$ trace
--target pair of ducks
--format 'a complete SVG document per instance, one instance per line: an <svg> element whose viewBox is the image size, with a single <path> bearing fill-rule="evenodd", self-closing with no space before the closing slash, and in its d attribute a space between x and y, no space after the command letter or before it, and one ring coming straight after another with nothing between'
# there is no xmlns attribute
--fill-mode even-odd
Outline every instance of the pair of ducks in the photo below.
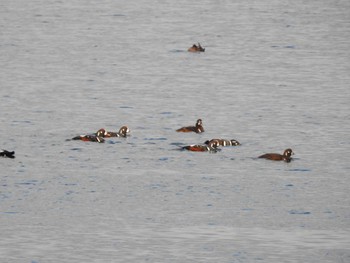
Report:
<svg viewBox="0 0 350 263"><path fill-rule="evenodd" d="M237 146L241 144L236 140L216 139L208 140L202 145L190 145L182 147L183 150L202 152L208 151L209 152L217 152L219 146ZM257 158L262 158L277 161L281 161L290 162L292 158L290 157L294 154L291 148L287 148L283 154L273 153L267 153L260 156ZM202 125L202 120L198 119L195 126L188 126L175 130L178 132L192 132L201 133L205 131Z"/></svg>
<svg viewBox="0 0 350 263"><path fill-rule="evenodd" d="M79 135L75 137L72 138L72 140L77 140L95 142L101 143L105 142L105 139L103 138L120 137L126 137L129 135L130 131L128 127L126 126L122 126L119 130L118 132L113 132L107 131L104 129L103 128L98 130L96 133L85 135Z"/></svg>

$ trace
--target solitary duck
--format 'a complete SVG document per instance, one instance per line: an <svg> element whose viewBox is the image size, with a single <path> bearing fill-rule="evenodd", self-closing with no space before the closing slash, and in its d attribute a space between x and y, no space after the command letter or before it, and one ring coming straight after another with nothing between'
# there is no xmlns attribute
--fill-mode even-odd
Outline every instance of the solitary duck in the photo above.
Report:
<svg viewBox="0 0 350 263"><path fill-rule="evenodd" d="M273 153L267 153L263 155L259 156L259 158L263 158L276 161L281 161L290 162L292 160L291 155L294 155L294 151L293 153L292 149L288 148L288 150L287 148L281 156L281 154Z"/></svg>
<svg viewBox="0 0 350 263"><path fill-rule="evenodd" d="M11 159L15 158L14 154L16 153L14 151L10 151L12 152L6 150L2 150L0 153L1 158L2 157L9 158L13 158Z"/></svg>
<svg viewBox="0 0 350 263"><path fill-rule="evenodd" d="M188 49L188 52L205 52L205 48L201 48L203 47L199 44L201 43L198 43L198 47L196 44L192 44L194 45Z"/></svg>
<svg viewBox="0 0 350 263"><path fill-rule="evenodd" d="M179 129L175 130L178 132L193 132L200 133L204 132L204 129L202 125L202 120L200 119L198 119L195 125L196 126L189 126L183 127Z"/></svg>
<svg viewBox="0 0 350 263"><path fill-rule="evenodd" d="M214 140L207 145L191 145L182 147L183 151L184 150L199 152L216 152L220 150L219 148L218 150L219 142Z"/></svg>
<svg viewBox="0 0 350 263"><path fill-rule="evenodd" d="M71 139L74 140L88 141L93 142L103 143L106 141L103 138L104 133L105 131L104 129L100 129L96 134L82 135L77 136Z"/></svg>
<svg viewBox="0 0 350 263"><path fill-rule="evenodd" d="M111 132L104 130L106 129L101 129L98 131L97 131L96 135L100 132L104 138L117 137L127 137L129 135L130 131L128 127L126 126L122 126L119 130L118 132Z"/></svg>
<svg viewBox="0 0 350 263"><path fill-rule="evenodd" d="M205 141L205 143L207 146L210 142L215 140L219 142L219 146L237 146L241 145L237 140L231 139L233 140L219 139L213 139Z"/></svg>

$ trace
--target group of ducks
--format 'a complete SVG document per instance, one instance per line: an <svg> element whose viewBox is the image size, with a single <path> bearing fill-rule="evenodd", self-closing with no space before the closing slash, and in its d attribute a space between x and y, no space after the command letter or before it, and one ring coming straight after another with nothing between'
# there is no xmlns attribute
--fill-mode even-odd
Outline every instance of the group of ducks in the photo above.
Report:
<svg viewBox="0 0 350 263"><path fill-rule="evenodd" d="M215 152L220 151L219 147L233 146L237 146L241 145L237 140L233 139L213 139L205 141L203 144L197 144L189 145L181 147L182 150L186 150L196 152ZM118 137L127 137L130 133L130 129L126 126L122 126L118 132L109 132L104 129L100 129L95 133L90 134L86 135L80 135L72 138L72 140L77 140L95 142L101 143L105 142L105 138ZM283 154L269 153L259 156L259 158L263 158L271 160L280 161L290 162L292 158L290 157L295 153L290 149L286 149ZM202 120L199 118L194 126L185 126L180 128L175 131L177 132L188 132L203 133L204 131Z"/></svg>
<svg viewBox="0 0 350 263"><path fill-rule="evenodd" d="M231 139L232 140L222 139L213 139L205 141L204 145L191 145L182 147L182 149L192 151L202 151L215 152L219 150L218 147L221 146L238 146L241 144L237 140ZM293 159L290 157L294 154L292 149L288 148L282 154L274 153L267 153L260 156L257 158L262 158L277 161L282 161L289 162ZM178 132L192 132L201 133L205 131L202 125L202 120L198 119L195 126L188 126L175 130Z"/></svg>
<svg viewBox="0 0 350 263"><path fill-rule="evenodd" d="M199 152L216 152L220 150L218 147L223 146L239 146L240 144L237 140L231 139L232 140L222 139L213 139L205 141L203 145L197 144L190 145L181 147L181 149L190 151ZM105 142L105 138L118 137L127 137L130 133L130 129L126 126L122 126L118 132L109 132L104 129L100 129L96 132L91 134L83 135L79 135L71 139L73 140L77 140L95 142L101 143ZM258 157L276 161L281 161L290 162L292 158L290 157L295 153L289 148L284 151L283 154L271 153L267 153ZM175 131L179 132L191 132L200 133L204 132L204 130L201 119L198 119L195 126L187 126L180 128ZM204 49L199 42L198 45L194 44L188 50L188 52L205 52L205 47ZM13 150L12 152L4 150L0 152L0 156L10 158L15 158Z"/></svg>
<svg viewBox="0 0 350 263"><path fill-rule="evenodd" d="M241 144L237 140L215 139L205 141L204 145L191 145L182 147L182 149L192 151L205 151L214 152L218 151L218 146L237 146ZM267 153L260 156L257 158L263 158L276 161L281 161L290 162L292 158L291 157L294 153L289 147L282 154L272 153ZM183 127L175 131L178 132L192 132L201 133L205 131L202 125L202 120L198 119L195 126L191 126ZM198 45L194 44L188 50L188 52L205 52L205 47L204 49L199 42Z"/></svg>
<svg viewBox="0 0 350 263"><path fill-rule="evenodd" d="M219 147L233 146L237 146L241 145L237 140L233 139L230 140L226 139L213 139L205 141L203 144L197 144L189 145L181 147L181 150L186 150L196 152L216 152L220 150ZM103 128L94 133L85 135L79 135L72 138L71 140L78 140L92 142L104 143L106 138L117 137L121 137L125 138L130 135L130 129L126 126L122 126L118 132L107 131ZM282 161L289 162L293 159L290 157L294 154L292 149L288 148L282 154L274 153L267 153L260 156L257 158L263 158L276 161ZM203 133L204 131L202 120L199 118L194 126L188 126L182 127L176 130L176 132L188 132ZM15 151L2 150L0 153L0 157L14 158Z"/></svg>
<svg viewBox="0 0 350 263"><path fill-rule="evenodd" d="M85 135L79 135L71 139L73 140L78 140L96 142L102 143L106 141L104 138L117 137L127 137L130 131L126 125L120 128L119 132L109 132L104 129L99 129L96 133ZM206 141L206 146L200 147L188 146L188 148L184 147L186 149L193 151L205 151L212 150L216 147L216 143L211 141ZM205 47L204 49L199 42L198 45L194 44L188 50L188 52L205 52ZM15 158L14 153L16 152L12 151L2 150L0 153L0 157ZM237 141L233 140L234 142L222 140L224 141L218 141L224 146L229 145L233 145L235 146L240 144ZM183 127L183 132L188 132L184 129L188 128L188 131L201 132L205 131L204 130L200 123L200 130L195 129L191 131L191 127L187 127Z"/></svg>
<svg viewBox="0 0 350 263"><path fill-rule="evenodd" d="M221 146L237 146L241 144L236 140L232 139L233 140L219 139L213 139L205 141L203 145L195 144L182 147L183 150L195 151L200 152L208 151L209 152L215 152L219 150L218 147ZM195 126L188 126L182 127L176 130L176 132L191 132L200 133L204 132L204 130L201 119L197 119Z"/></svg>

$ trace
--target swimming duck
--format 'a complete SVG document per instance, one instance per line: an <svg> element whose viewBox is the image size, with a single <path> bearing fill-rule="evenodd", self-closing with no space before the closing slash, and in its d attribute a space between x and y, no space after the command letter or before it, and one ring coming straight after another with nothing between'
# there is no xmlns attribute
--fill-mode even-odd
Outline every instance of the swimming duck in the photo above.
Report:
<svg viewBox="0 0 350 263"><path fill-rule="evenodd" d="M105 130L104 129L100 129L96 134L83 135L79 135L71 139L74 140L88 141L93 142L104 143L105 141L103 137L104 135Z"/></svg>
<svg viewBox="0 0 350 263"><path fill-rule="evenodd" d="M198 47L196 44L192 44L194 45L188 49L188 52L204 52L205 50L205 48L201 48L203 47L199 44L201 43L198 43Z"/></svg>
<svg viewBox="0 0 350 263"><path fill-rule="evenodd" d="M207 145L190 145L182 147L183 150L185 150L199 152L216 152L220 150L219 148L218 150L219 142L215 140L213 140Z"/></svg>
<svg viewBox="0 0 350 263"><path fill-rule="evenodd" d="M188 126L180 128L175 131L180 132L193 132L200 133L204 132L204 129L202 125L202 120L200 119L198 119L195 125L196 126Z"/></svg>
<svg viewBox="0 0 350 263"><path fill-rule="evenodd" d="M16 153L13 151L2 150L1 152L0 150L0 156L2 157L9 158L13 158L11 159L15 158L14 154Z"/></svg>
<svg viewBox="0 0 350 263"><path fill-rule="evenodd" d="M294 151L293 153L292 149L288 148L289 149L286 149L282 155L277 153L267 153L260 156L257 158L263 158L276 161L281 161L290 162L292 160L291 155L294 155Z"/></svg>

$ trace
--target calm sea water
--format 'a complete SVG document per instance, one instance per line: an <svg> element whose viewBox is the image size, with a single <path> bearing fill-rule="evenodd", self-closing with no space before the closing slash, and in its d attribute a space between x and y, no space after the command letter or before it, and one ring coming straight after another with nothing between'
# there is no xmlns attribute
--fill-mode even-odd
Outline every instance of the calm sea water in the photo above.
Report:
<svg viewBox="0 0 350 263"><path fill-rule="evenodd" d="M350 2L346 0L332 1L206 1L122 1L2 0L0 6L0 148L16 151L16 159L0 159L0 262L44 263L49 262L350 262L350 204L349 189L350 113L349 109L350 61ZM178 150L183 145L201 143L210 138L236 139L243 144L238 147L228 147L215 154L183 152ZM129 125L131 137L109 139L103 144L67 140L79 134L95 132L99 127L117 131L123 125ZM295 160L289 164L256 159L261 153L280 152L289 147L295 151ZM187 125L193 125L198 117L203 119L205 134L178 134L175 129ZM194 54L186 52L187 48L199 41L206 49L206 53Z"/></svg>

